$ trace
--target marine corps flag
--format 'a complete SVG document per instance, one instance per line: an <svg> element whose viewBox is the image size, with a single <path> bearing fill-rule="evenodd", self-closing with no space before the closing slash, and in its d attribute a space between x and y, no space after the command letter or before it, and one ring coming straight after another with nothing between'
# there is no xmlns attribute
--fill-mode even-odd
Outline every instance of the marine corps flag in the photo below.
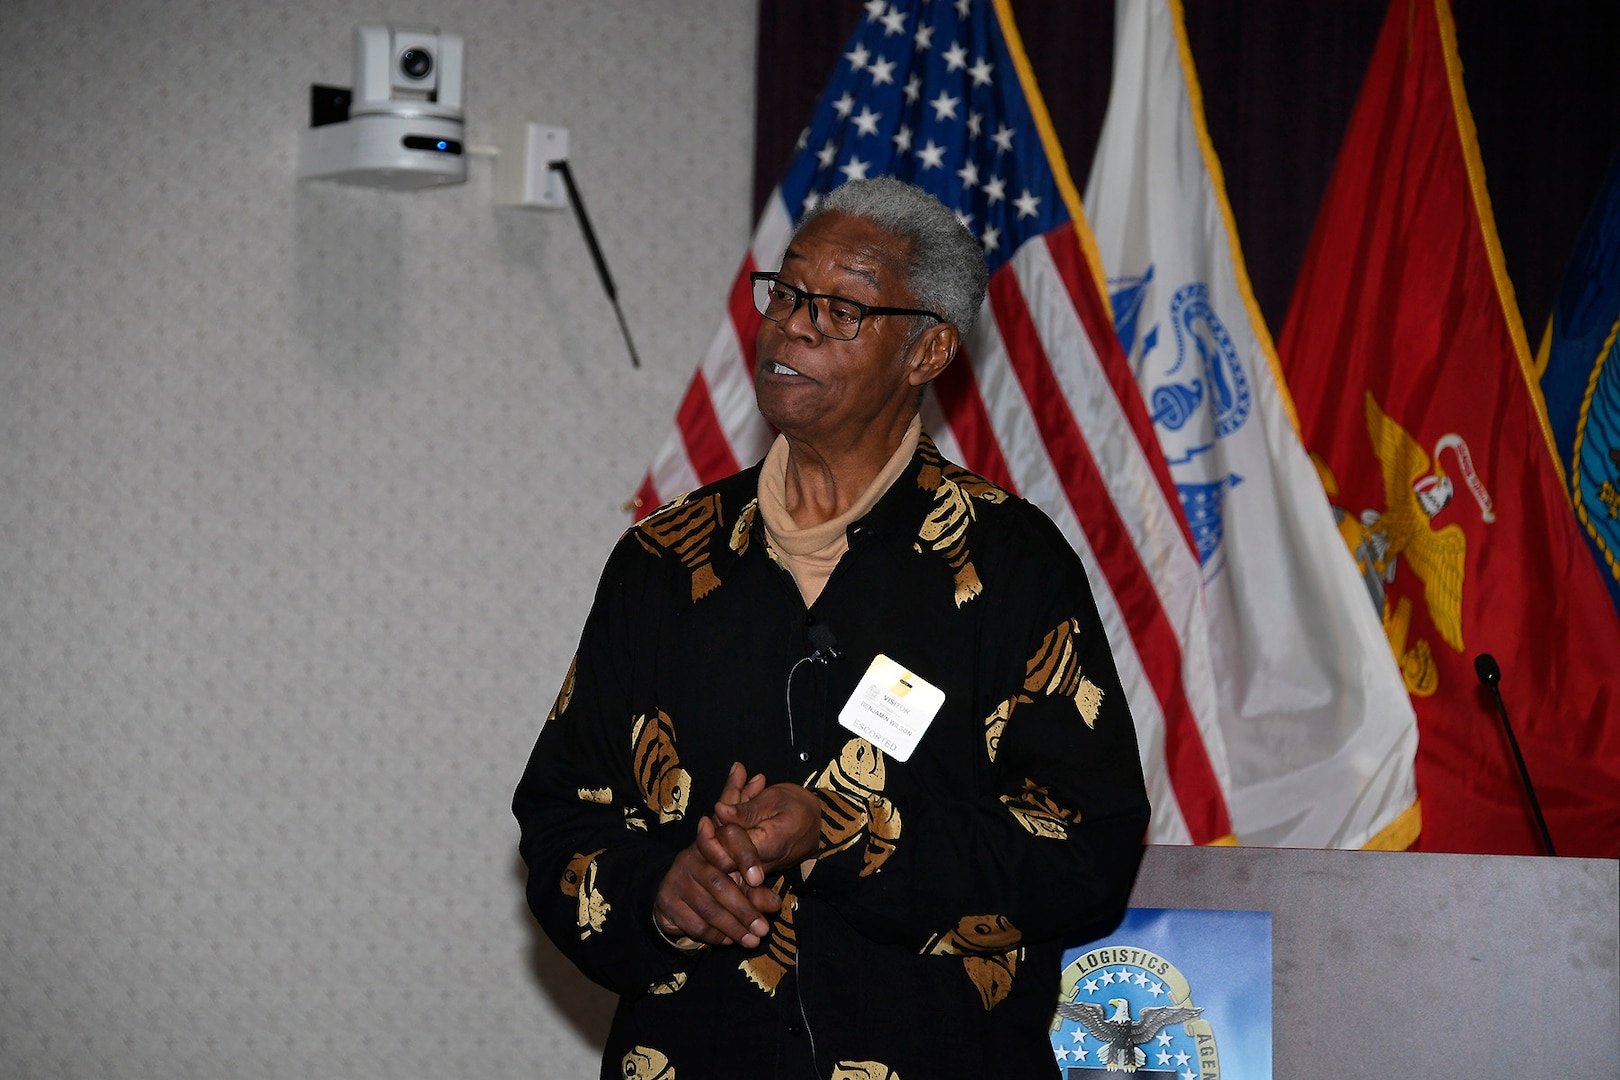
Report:
<svg viewBox="0 0 1620 1080"><path fill-rule="evenodd" d="M1122 0L1117 4L1113 86L1085 201L1113 296L1115 321L1196 543L1204 581L1223 735L1232 772L1230 802L1237 836L1244 845L1405 848L1417 834L1413 769L1416 733L1412 707L1352 561L1347 557L1316 473L1300 443L1268 330L1252 296L1185 37L1179 0Z"/></svg>
<svg viewBox="0 0 1620 1080"><path fill-rule="evenodd" d="M1620 610L1620 365L1617 333L1620 329L1620 157L1616 157L1579 238L1558 296L1538 361L1541 387L1571 502L1613 602Z"/></svg>
<svg viewBox="0 0 1620 1080"><path fill-rule="evenodd" d="M768 200L733 290L729 312L676 414L675 428L641 486L641 510L759 460L774 436L754 407L752 364L759 317L752 304L748 271L777 269L793 227L822 195L845 181L887 174L923 187L952 209L984 247L991 277L985 308L957 360L938 381L924 405L923 422L944 454L1042 507L1076 548L1088 572L1138 733L1153 811L1150 838L1161 843L1216 843L1231 838L1224 762L1198 561L1175 505L1174 489L1109 319L1107 300L1072 183L1004 0L873 0L847 44L780 184Z"/></svg>
<svg viewBox="0 0 1620 1080"><path fill-rule="evenodd" d="M1558 480L1549 433L1531 383L1530 356L1495 232L1447 0L1393 0L1335 166L1280 342L1281 360L1298 409L1306 447L1312 451L1416 707L1419 729L1417 781L1424 825L1417 847L1438 851L1533 854L1540 846L1492 700L1475 676L1474 657L1489 652L1500 662L1502 691L1559 854L1613 858L1620 849L1620 718L1614 688L1620 626Z"/></svg>

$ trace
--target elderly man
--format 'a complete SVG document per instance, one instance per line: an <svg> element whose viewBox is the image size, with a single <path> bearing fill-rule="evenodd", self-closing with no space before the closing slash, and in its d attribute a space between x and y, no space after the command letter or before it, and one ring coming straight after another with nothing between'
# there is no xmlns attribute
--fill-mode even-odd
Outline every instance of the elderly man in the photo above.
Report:
<svg viewBox="0 0 1620 1080"><path fill-rule="evenodd" d="M917 416L924 389L954 358L986 294L986 266L976 242L944 206L917 188L885 179L850 183L828 195L798 229L777 272L755 274L757 406L781 434L761 464L675 500L628 531L609 558L577 654L515 796L532 909L552 939L589 977L622 995L602 1062L602 1077L1049 1078L1059 1075L1048 1040L1064 939L1121 911L1139 860L1148 812L1132 723L1081 563L1038 509L941 458Z"/></svg>

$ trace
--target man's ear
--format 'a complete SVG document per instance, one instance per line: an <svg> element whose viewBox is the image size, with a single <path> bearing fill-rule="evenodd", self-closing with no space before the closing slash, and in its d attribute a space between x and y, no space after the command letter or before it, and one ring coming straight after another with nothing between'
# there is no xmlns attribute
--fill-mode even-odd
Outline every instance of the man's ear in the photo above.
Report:
<svg viewBox="0 0 1620 1080"><path fill-rule="evenodd" d="M959 329L953 323L940 323L926 329L913 344L908 378L912 386L923 386L937 378L955 358L960 344Z"/></svg>

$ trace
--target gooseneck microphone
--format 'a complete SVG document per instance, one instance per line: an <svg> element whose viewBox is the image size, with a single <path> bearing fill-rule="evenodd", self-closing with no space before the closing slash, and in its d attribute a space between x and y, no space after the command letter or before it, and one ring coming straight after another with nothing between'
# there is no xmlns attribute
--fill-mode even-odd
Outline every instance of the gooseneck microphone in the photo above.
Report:
<svg viewBox="0 0 1620 1080"><path fill-rule="evenodd" d="M1556 855L1553 843L1518 743L1510 723L1498 685L1502 676L1495 657L1488 653L1476 654L1474 665L1478 679L1492 694L1537 825L1547 854L1552 857Z"/></svg>

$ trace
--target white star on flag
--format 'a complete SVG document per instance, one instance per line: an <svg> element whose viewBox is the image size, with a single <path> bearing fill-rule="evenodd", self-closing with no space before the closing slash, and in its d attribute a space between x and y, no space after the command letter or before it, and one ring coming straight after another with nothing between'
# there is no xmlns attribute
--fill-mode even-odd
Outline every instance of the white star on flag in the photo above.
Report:
<svg viewBox="0 0 1620 1080"><path fill-rule="evenodd" d="M967 56L966 51L959 42L953 42L951 47L942 55L947 65L947 73L967 68Z"/></svg>
<svg viewBox="0 0 1620 1080"><path fill-rule="evenodd" d="M956 118L956 107L962 99L950 96L946 91L941 90L940 94L929 102L930 106L935 110L935 120L940 121Z"/></svg>
<svg viewBox="0 0 1620 1080"><path fill-rule="evenodd" d="M969 69L969 73L975 85L989 85L991 81L991 75L993 68L983 57L979 57L973 66Z"/></svg>
<svg viewBox="0 0 1620 1080"><path fill-rule="evenodd" d="M854 119L854 123L858 132L863 135L876 135L878 131L878 122L881 118L881 114L875 113L868 106L863 106L862 110Z"/></svg>

